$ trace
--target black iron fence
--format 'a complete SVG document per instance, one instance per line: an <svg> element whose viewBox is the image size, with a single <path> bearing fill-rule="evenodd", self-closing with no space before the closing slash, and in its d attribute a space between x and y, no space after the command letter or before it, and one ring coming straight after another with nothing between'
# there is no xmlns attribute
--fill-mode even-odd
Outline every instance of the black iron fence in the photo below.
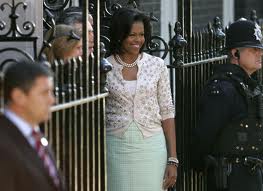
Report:
<svg viewBox="0 0 263 191"><path fill-rule="evenodd" d="M179 169L179 176L176 188L180 191L206 191L206 174L203 172L196 172L191 168L190 161L190 153L191 137L192 130L196 127L198 119L198 102L204 85L213 72L213 64L225 64L227 61L227 56L222 54L222 50L224 47L225 36L224 31L228 29L222 29L220 25L220 21L218 17L215 17L212 26L209 22L208 27L199 31L193 31L185 28L185 38L188 43L186 46L179 46L181 43L173 43L177 46L172 47L174 51L174 61L175 68L172 67L171 70L175 71L175 82L171 81L172 88L176 88L176 103L177 149L179 159L181 162ZM252 11L250 19L255 22L258 22L255 11ZM258 80L262 83L262 70L257 73ZM184 42L182 38L176 34L174 39L180 39L181 42ZM262 23L258 23L262 26Z"/></svg>
<svg viewBox="0 0 263 191"><path fill-rule="evenodd" d="M106 160L105 137L105 99L108 94L105 90L105 74L111 67L106 63L104 58L105 52L104 48L100 44L100 34L99 26L100 16L97 11L100 10L100 1L90 1L88 5L86 1L82 3L83 9L83 17L87 19L87 12L85 8L89 8L94 18L95 43L95 52L87 59L87 55L84 55L83 60L80 58L70 60L66 63L59 60L55 61L52 65L53 70L55 73L55 93L59 104L52 108L53 113L52 118L44 127L46 133L51 141L57 157L57 164L64 174L68 188L73 191L84 190L94 190L102 191L106 190ZM70 1L66 1L58 7L60 8L52 8L44 7L49 11L46 15L46 21L50 21L51 25L45 25L52 27L52 16L63 10ZM83 42L87 42L86 29L85 23L83 23ZM83 53L87 52L84 47Z"/></svg>
<svg viewBox="0 0 263 191"><path fill-rule="evenodd" d="M58 104L52 107L52 118L44 126L44 131L48 137L56 153L57 164L64 174L69 190L105 190L106 186L105 157L105 124L104 120L105 102L106 93L102 92L98 89L100 81L94 71L98 71L97 66L92 64L92 57L90 62L84 63L81 58L70 59L67 63L59 60L52 63L52 68L55 74L55 93Z"/></svg>
<svg viewBox="0 0 263 191"><path fill-rule="evenodd" d="M42 127L55 151L58 167L63 171L69 191L105 191L107 186L105 136L105 99L108 94L104 88L105 75L110 68L103 58L105 53L99 42L104 42L106 49L109 41L107 34L112 13L121 6L119 4L109 5L109 1L105 0L75 1L69 0L44 0L44 30L54 26L54 19L62 10L76 2L83 7L83 18L87 19L87 9L93 14L95 37L95 54L89 57L85 54L87 46L84 42L84 56L80 58L75 58L65 62L58 60L51 64L55 75L55 92L57 103L52 109L52 118L46 123ZM181 163L178 174L177 191L205 191L206 179L204 174L195 172L191 169L189 148L191 141L190 134L198 119L198 100L204 84L213 72L213 64L218 63L222 64L226 63L226 57L221 51L224 47L224 31L220 24L220 19L216 17L205 29L192 32L190 7L189 1L178 1L180 23L175 21L174 30L170 24L170 39L168 43L159 36L153 36L145 51L151 54L156 54L163 58L169 57L168 67L170 71L172 93L176 106L177 146L178 156ZM11 60L15 60L14 53L32 59L37 59L38 53L36 45L37 37L32 36L36 26L31 21L25 21L22 25L18 25L17 20L19 16L16 12L17 7L21 6L26 9L26 3L17 3L13 0L12 3L0 3L1 11L12 10L7 12L10 18L10 26L0 19L0 42L17 42L32 44L33 53L30 54L25 50L9 46L0 49L0 66L0 70ZM83 43L87 38L86 27L84 22ZM259 21L253 11L251 19ZM260 80L263 73L258 73ZM134 1L129 1L130 4L135 5ZM149 14L154 22L154 16ZM187 11L182 13L185 6ZM3 95L1 88L0 96ZM0 78L3 76L0 71ZM18 27L22 26L22 30ZM2 86L0 79L0 87ZM1 102L3 106L3 98Z"/></svg>
<svg viewBox="0 0 263 191"><path fill-rule="evenodd" d="M55 152L58 167L60 168L65 177L67 187L72 191L77 191L94 190L102 191L106 190L106 160L105 137L105 99L108 94L105 90L105 75L111 68L103 57L106 52L101 44L100 46L99 24L100 16L97 11L100 10L100 1L84 1L81 5L83 8L83 17L87 19L87 13L86 8L90 8L94 18L95 40L95 51L91 56L87 57L87 44L84 43L84 56L81 58L75 58L67 61L57 60L51 64L54 75L56 101L56 105L52 107L52 116L50 120L41 126ZM0 42L8 42L5 46L0 48L0 56L2 60L0 62L0 71L11 61L15 61L21 57L25 57L32 60L39 58L38 53L42 51L37 49L37 42L38 38L33 35L36 26L34 22L26 21L22 24L17 22L25 16L15 11L21 6L25 11L32 11L27 9L27 2L19 2L12 0L13 1L0 4L1 10L6 17L0 19ZM67 6L71 6L73 1L45 0L43 7L45 11L43 19L46 30L54 25L55 16ZM84 22L83 33L83 42L87 42L86 24ZM29 42L33 43L32 48L34 53L28 53L25 47L29 46ZM3 106L3 85L1 80L0 85L1 91L1 109ZM9 42L21 42L21 47L17 47ZM0 72L0 76L2 80L2 72Z"/></svg>

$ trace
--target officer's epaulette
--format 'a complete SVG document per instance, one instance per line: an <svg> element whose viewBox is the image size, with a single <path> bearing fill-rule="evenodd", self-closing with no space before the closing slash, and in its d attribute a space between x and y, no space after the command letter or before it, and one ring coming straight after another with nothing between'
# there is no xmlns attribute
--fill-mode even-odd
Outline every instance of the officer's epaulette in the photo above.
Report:
<svg viewBox="0 0 263 191"><path fill-rule="evenodd" d="M222 90L218 83L218 79L212 79L209 81L209 84L208 88L209 86L208 93L210 95L221 95L222 91Z"/></svg>
<svg viewBox="0 0 263 191"><path fill-rule="evenodd" d="M247 97L247 93L248 87L246 84L244 84L243 80L235 75L232 74L232 72L224 72L226 73L215 74L210 80L210 82L217 83L220 81L227 81L231 83L236 89L239 93L245 97ZM212 85L211 91L210 93L214 95L220 95L222 90L221 90L220 86L218 86L214 85L213 87Z"/></svg>

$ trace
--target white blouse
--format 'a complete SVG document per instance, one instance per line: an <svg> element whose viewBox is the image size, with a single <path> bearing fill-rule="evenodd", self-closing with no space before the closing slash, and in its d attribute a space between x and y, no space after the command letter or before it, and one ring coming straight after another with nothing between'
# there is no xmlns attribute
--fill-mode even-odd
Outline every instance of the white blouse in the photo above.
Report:
<svg viewBox="0 0 263 191"><path fill-rule="evenodd" d="M129 80L124 80L124 87L129 94L134 98L136 93L137 80L127 81Z"/></svg>
<svg viewBox="0 0 263 191"><path fill-rule="evenodd" d="M113 69L107 75L107 87L109 91L109 95L106 99L106 129L107 133L120 137L122 137L129 126L130 123L134 121L138 124L138 126L144 137L149 137L161 131L162 130L161 121L170 118L174 118L175 114L175 109L172 100L171 93L168 70L164 62L161 58L150 55L146 53L143 53L142 59L138 63L138 69L135 93L134 96L130 93L130 89L127 86L127 82L123 78L122 72L123 66L117 63L113 55L106 59L113 65Z"/></svg>

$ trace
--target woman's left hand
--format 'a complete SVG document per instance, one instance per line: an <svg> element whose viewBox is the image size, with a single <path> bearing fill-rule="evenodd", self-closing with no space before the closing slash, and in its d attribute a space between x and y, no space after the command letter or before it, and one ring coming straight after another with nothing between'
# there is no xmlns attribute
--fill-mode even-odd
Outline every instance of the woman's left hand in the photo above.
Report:
<svg viewBox="0 0 263 191"><path fill-rule="evenodd" d="M163 185L163 187L165 190L171 187L174 187L176 183L177 175L177 166L169 164L167 164L164 176Z"/></svg>

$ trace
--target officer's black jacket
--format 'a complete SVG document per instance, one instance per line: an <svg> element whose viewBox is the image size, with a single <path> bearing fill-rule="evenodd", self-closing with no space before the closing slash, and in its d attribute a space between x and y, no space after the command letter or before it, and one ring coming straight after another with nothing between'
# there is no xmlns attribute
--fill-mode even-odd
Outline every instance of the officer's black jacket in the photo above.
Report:
<svg viewBox="0 0 263 191"><path fill-rule="evenodd" d="M246 97L233 81L217 78L217 77L230 72L236 78L242 81L249 89L253 90L257 85L256 81L249 77L243 69L237 65L233 64L226 64L222 65L219 65L214 68L214 75L205 86L200 100L199 111L200 116L197 128L194 128L191 157L193 167L197 170L205 170L207 174L207 190L210 191L261 191L263 183L262 182L263 177L261 169L258 169L251 174L248 167L242 164L233 164L230 173L227 177L226 187L218 188L217 183L219 173L216 170L216 159L209 156L212 152L219 134L222 129L228 127L228 125L234 121L238 121L248 116L248 109ZM224 185L219 183L221 186Z"/></svg>
<svg viewBox="0 0 263 191"><path fill-rule="evenodd" d="M192 150L191 155L192 163L195 167L199 168L203 168L205 164L203 163L205 162L204 157L211 153L214 146L215 141L221 129L226 127L230 123L234 120L238 120L247 116L247 103L245 97L241 93L235 86L231 81L216 79L219 74L223 74L231 72L234 76L242 80L243 80L244 84L249 86L250 88L254 88L256 86L256 82L248 76L248 75L240 66L233 64L223 64L214 66L214 76L212 76L212 80L209 80L205 86L202 93L199 106L199 119L198 123L197 128L194 129L193 138Z"/></svg>

